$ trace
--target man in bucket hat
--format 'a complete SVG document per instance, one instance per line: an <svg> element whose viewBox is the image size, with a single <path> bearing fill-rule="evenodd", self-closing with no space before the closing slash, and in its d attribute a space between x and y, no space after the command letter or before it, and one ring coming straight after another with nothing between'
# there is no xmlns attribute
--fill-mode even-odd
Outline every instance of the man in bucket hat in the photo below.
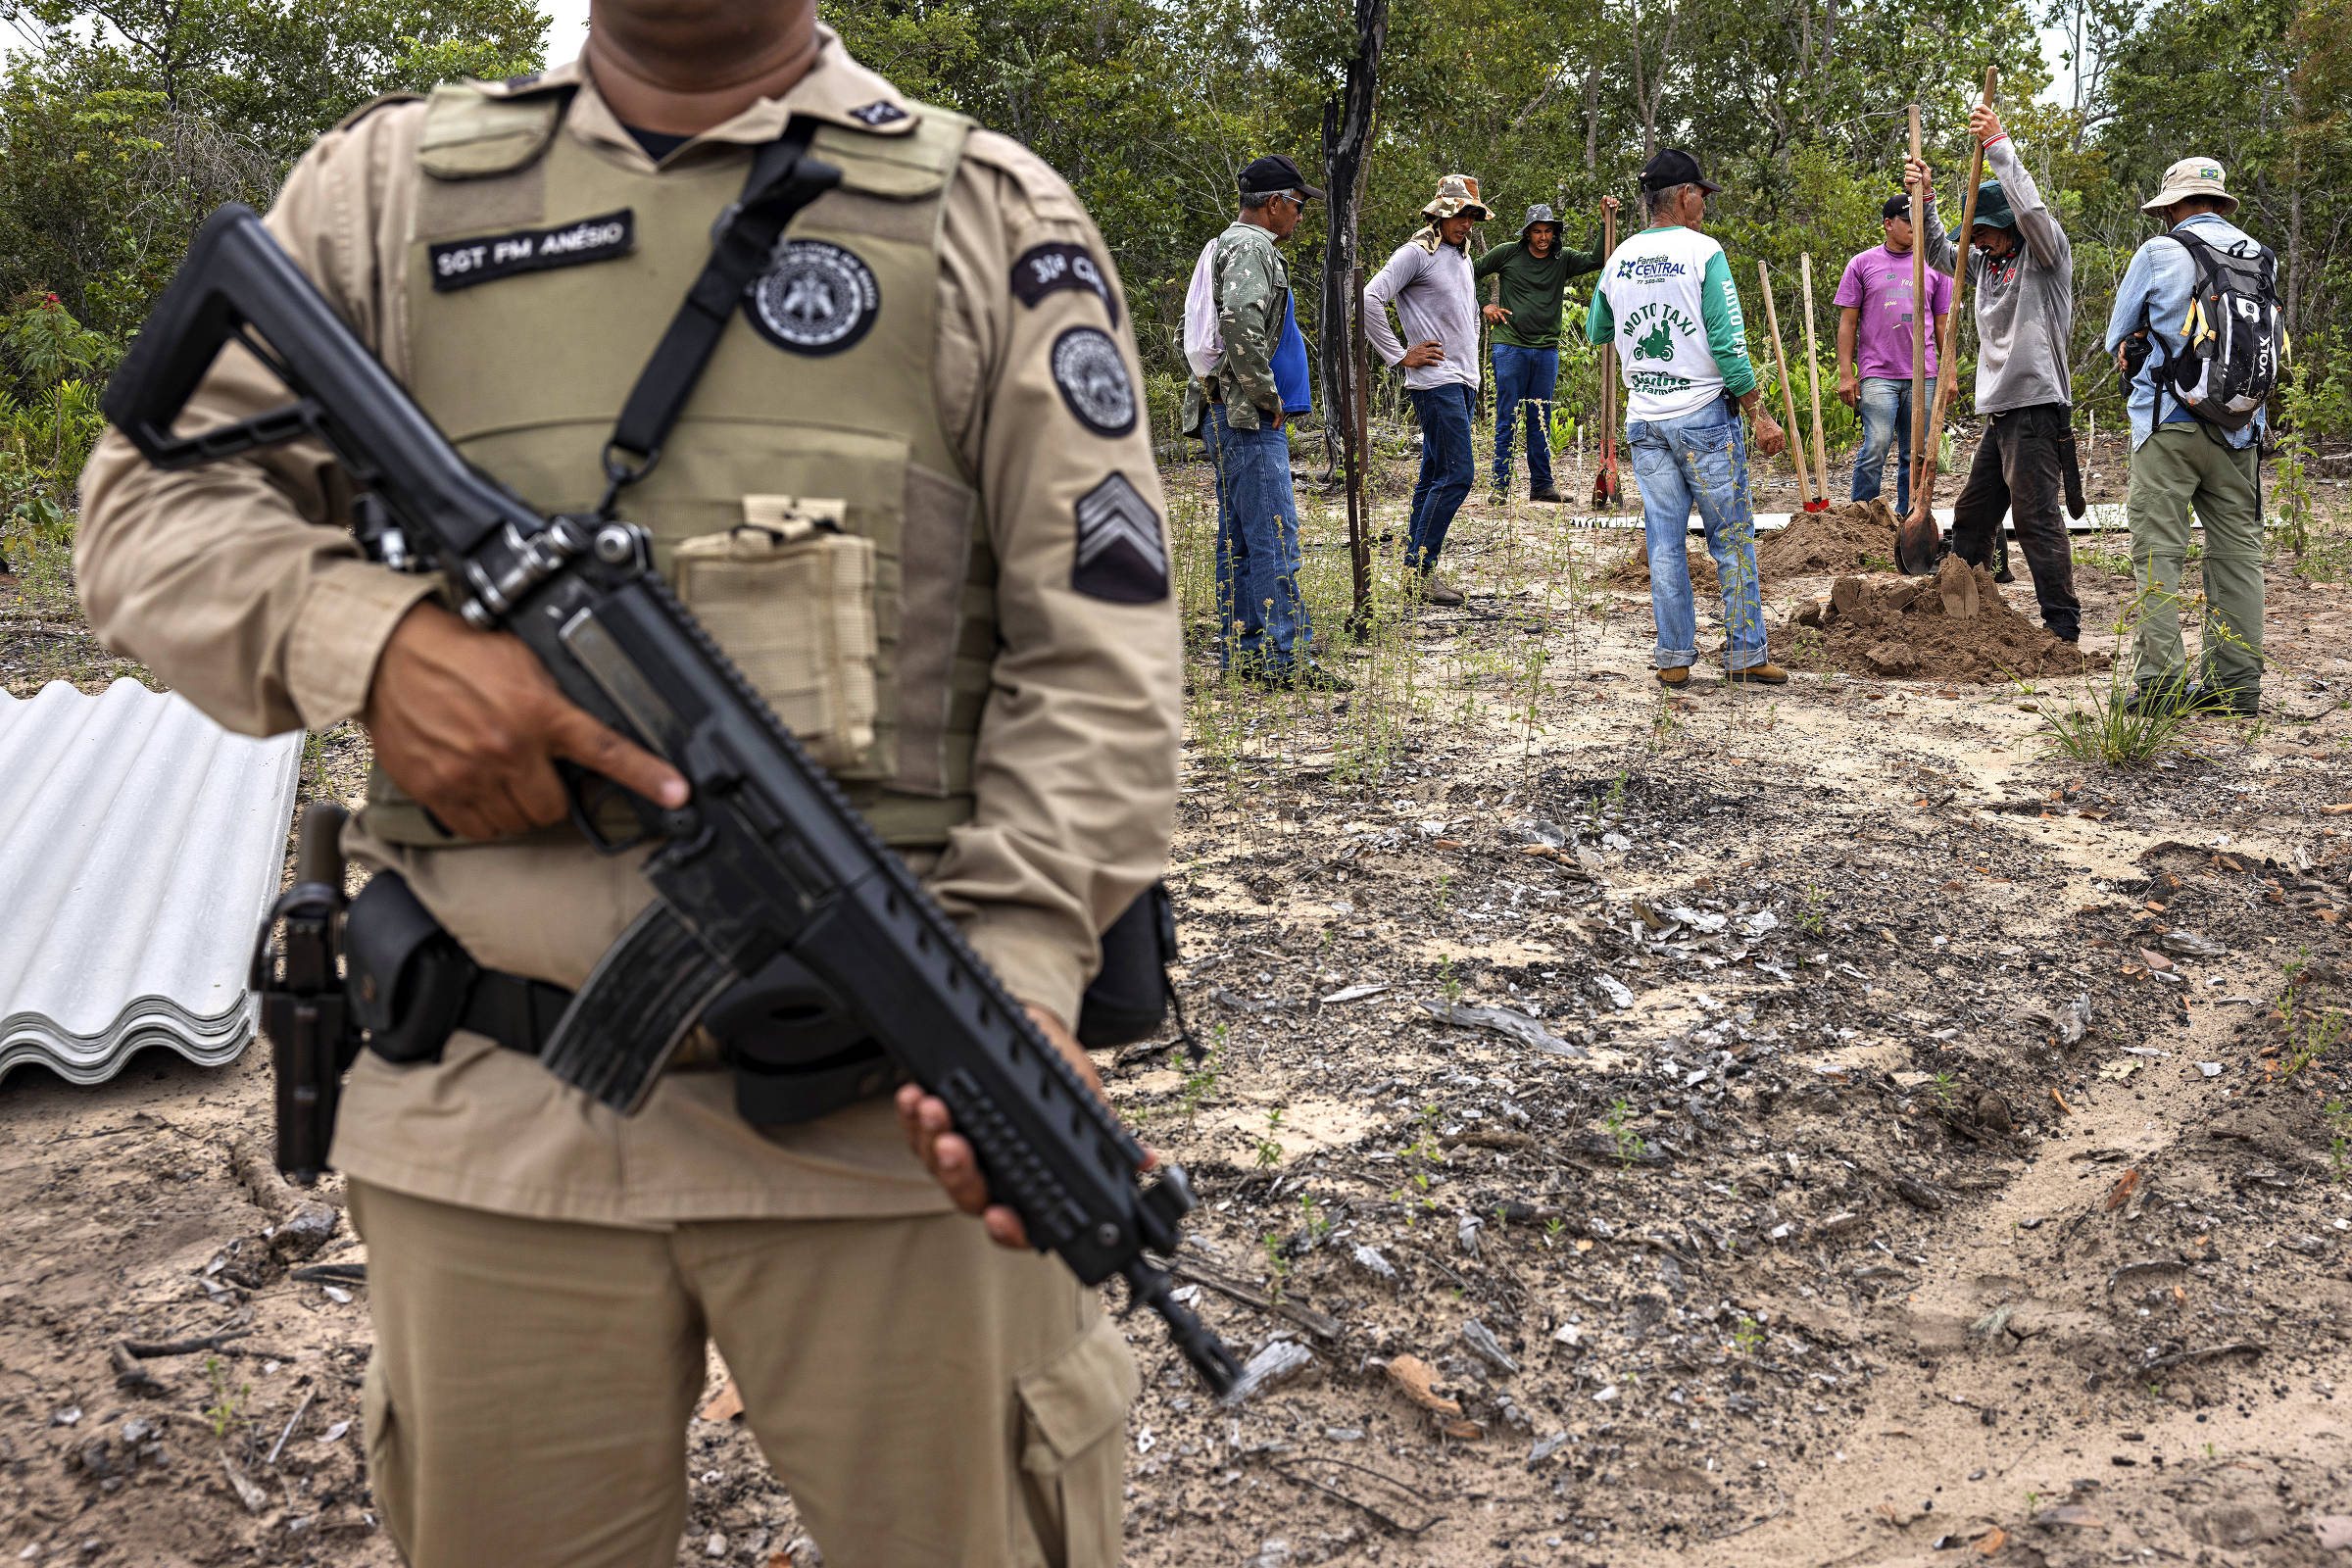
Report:
<svg viewBox="0 0 2352 1568"><path fill-rule="evenodd" d="M2128 514L2136 585L2142 600L2135 641L2135 710L2170 704L2225 709L2247 717L2258 711L2264 620L2258 449L2264 415L2259 407L2235 428L2198 416L2181 399L2174 371L2192 359L2187 333L2192 302L2205 307L2197 251L2226 268L2240 261L2257 301L2275 283L2275 257L2228 219L2239 205L2227 191L2219 162L2194 156L2174 164L2142 211L2155 216L2167 231L2142 243L2119 284L2104 342L2127 382L2132 445ZM2191 512L2204 528L2201 681L2189 684L2180 623L2180 580L2190 539Z"/></svg>
<svg viewBox="0 0 2352 1568"><path fill-rule="evenodd" d="M1478 323L1473 270L1466 247L1473 224L1492 218L1471 175L1447 174L1422 215L1431 220L1402 245L1364 288L1361 302L1366 334L1385 363L1402 370L1424 436L1422 462L1409 514L1406 562L1420 575L1423 598L1434 605L1461 605L1461 592L1436 575L1435 566L1448 526L1475 480L1471 433L1473 409L1479 385ZM1393 303L1413 347L1407 349L1390 326L1386 307Z"/></svg>
<svg viewBox="0 0 2352 1568"><path fill-rule="evenodd" d="M1616 342L1627 398L1626 435L1641 492L1656 632L1653 658L1658 681L1672 692L1687 688L1697 652L1697 624L1686 544L1689 521L1695 507L1720 584L1729 681L1785 684L1788 674L1768 661L1740 410L1754 422L1758 449L1768 457L1784 449L1788 437L1765 410L1745 345L1743 317L1722 246L1702 233L1706 196L1719 190L1685 150L1665 149L1650 160L1640 178L1650 226L1626 238L1606 261L1588 313L1588 342Z"/></svg>
<svg viewBox="0 0 2352 1568"><path fill-rule="evenodd" d="M1563 293L1568 280L1596 271L1606 258L1597 224L1588 251L1563 249L1562 228L1548 204L1531 206L1517 239L1490 250L1474 264L1474 278L1497 277L1499 301L1483 306L1483 314L1494 328L1492 351L1496 395L1495 437L1491 500L1498 504L1505 500L1513 468L1514 424L1521 405L1525 406L1531 501L1558 504L1566 500L1554 486L1548 445L1548 426L1557 377ZM1613 212L1618 201L1608 196L1602 205Z"/></svg>

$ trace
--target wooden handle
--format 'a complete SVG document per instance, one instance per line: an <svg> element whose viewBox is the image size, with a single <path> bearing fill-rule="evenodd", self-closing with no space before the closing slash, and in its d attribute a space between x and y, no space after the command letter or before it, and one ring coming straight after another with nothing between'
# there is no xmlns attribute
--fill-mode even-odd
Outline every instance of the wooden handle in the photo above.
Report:
<svg viewBox="0 0 2352 1568"><path fill-rule="evenodd" d="M1807 366L1813 419L1813 454L1817 498L1827 502L1827 469L1819 377L1814 302L1809 252L1800 255L1800 283L1803 299Z"/></svg>
<svg viewBox="0 0 2352 1568"><path fill-rule="evenodd" d="M1914 506L1923 513L1931 511L1938 465L1936 461L1947 416L1957 394L1957 342L1963 302L1970 270L1973 224L1984 160L1981 142L1974 149L1958 239L1949 325L1941 340L1937 385L1913 496ZM1990 107L1997 87L1997 67L1986 67L1983 103ZM1915 253L1921 250L1921 237L1915 232Z"/></svg>
<svg viewBox="0 0 2352 1568"><path fill-rule="evenodd" d="M1803 500L1809 487L1796 416L1792 389L1788 373L1767 265L1758 261L1759 280L1788 424L1788 452L1798 482L1799 500Z"/></svg>

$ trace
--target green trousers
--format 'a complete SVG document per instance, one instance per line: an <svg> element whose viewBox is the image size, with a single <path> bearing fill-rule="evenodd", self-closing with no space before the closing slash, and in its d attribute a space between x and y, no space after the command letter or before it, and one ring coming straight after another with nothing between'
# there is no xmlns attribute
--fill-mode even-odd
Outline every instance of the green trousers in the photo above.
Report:
<svg viewBox="0 0 2352 1568"><path fill-rule="evenodd" d="M2257 691L2261 682L2264 612L2263 550L2256 451L2229 449L2200 423L2164 423L2132 454L2128 513L2135 578L2141 597L2135 646L2135 677L2140 684L2181 681L2186 670L2180 616L2181 573L2189 544L2191 513L2204 528L2200 678L2222 688Z"/></svg>

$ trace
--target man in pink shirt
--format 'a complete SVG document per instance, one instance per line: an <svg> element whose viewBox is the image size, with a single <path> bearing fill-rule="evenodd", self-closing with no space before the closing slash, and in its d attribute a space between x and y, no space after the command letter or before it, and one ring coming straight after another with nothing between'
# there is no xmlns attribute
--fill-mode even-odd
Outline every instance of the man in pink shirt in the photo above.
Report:
<svg viewBox="0 0 2352 1568"><path fill-rule="evenodd" d="M1858 502L1879 496L1890 443L1896 448L1899 466L1897 514L1907 514L1909 499L1913 317L1913 234L1907 195L1895 195L1883 204L1885 243L1850 259L1834 298L1840 311L1838 344L1838 398L1861 414L1865 435L1851 478L1851 498ZM1934 321L1927 340L1926 375L1932 387L1938 371L1937 347L1948 319L1953 286L1950 275L1930 269L1925 275Z"/></svg>

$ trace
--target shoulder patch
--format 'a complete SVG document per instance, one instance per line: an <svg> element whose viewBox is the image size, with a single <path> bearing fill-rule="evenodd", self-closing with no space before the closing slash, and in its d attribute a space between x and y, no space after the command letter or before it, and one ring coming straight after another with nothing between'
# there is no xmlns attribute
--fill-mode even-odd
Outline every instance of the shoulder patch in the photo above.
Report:
<svg viewBox="0 0 2352 1568"><path fill-rule="evenodd" d="M870 127L878 127L909 118L907 111L886 100L877 101L845 111L849 117Z"/></svg>
<svg viewBox="0 0 2352 1568"><path fill-rule="evenodd" d="M1169 593L1168 564L1159 516L1124 475L1114 471L1077 501L1075 508L1076 539L1071 583L1072 591L1108 602L1128 604L1157 603Z"/></svg>
<svg viewBox="0 0 2352 1568"><path fill-rule="evenodd" d="M1032 246L1013 263L1009 279L1012 291L1026 306L1035 307L1051 293L1065 290L1090 291L1102 301L1114 326L1120 312L1102 269L1086 246L1067 242L1053 242Z"/></svg>
<svg viewBox="0 0 2352 1568"><path fill-rule="evenodd" d="M432 243L427 247L433 291L449 292L517 274L619 259L634 249L634 216L630 208L553 227L527 229Z"/></svg>
<svg viewBox="0 0 2352 1568"><path fill-rule="evenodd" d="M1134 429L1137 419L1137 399L1117 343L1106 333L1091 326L1066 328L1054 342L1050 357L1052 376L1066 406L1077 419L1096 434L1108 438L1123 437Z"/></svg>

